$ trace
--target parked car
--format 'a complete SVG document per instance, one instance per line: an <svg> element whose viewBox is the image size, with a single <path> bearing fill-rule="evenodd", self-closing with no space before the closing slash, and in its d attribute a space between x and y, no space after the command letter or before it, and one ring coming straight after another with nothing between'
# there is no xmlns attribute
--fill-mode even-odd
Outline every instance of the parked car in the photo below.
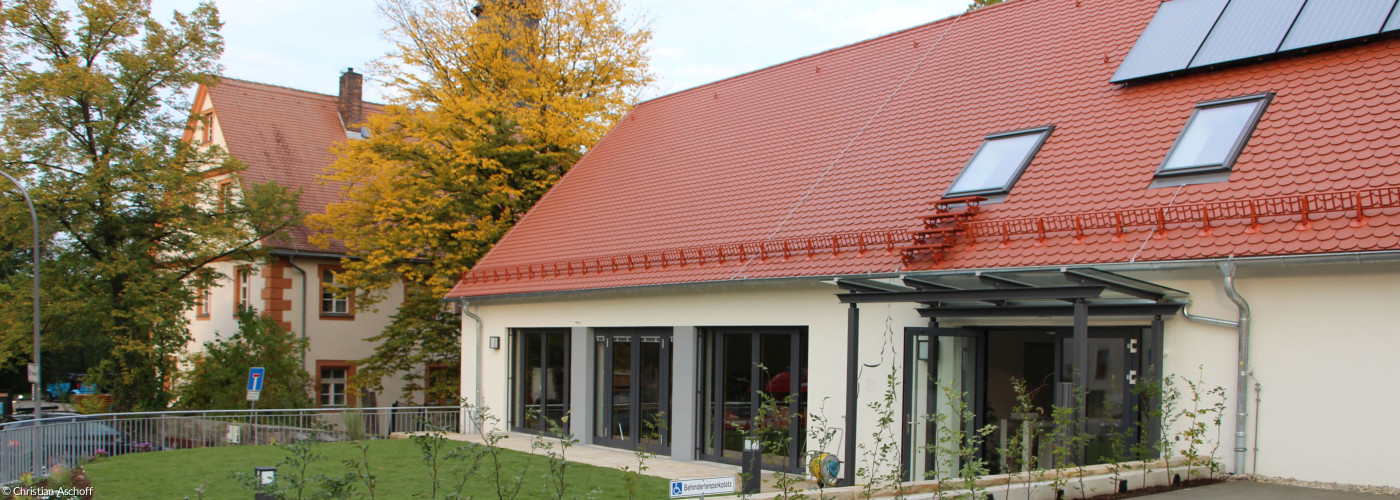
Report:
<svg viewBox="0 0 1400 500"><path fill-rule="evenodd" d="M136 452L161 450L162 445L141 441L115 426L113 421L70 412L47 412L42 415L43 429L42 439L44 452L49 461L62 460L71 464L79 460L101 454L112 456ZM13 416L11 420L0 424L0 443L8 450L28 447L34 426L33 413L21 413Z"/></svg>

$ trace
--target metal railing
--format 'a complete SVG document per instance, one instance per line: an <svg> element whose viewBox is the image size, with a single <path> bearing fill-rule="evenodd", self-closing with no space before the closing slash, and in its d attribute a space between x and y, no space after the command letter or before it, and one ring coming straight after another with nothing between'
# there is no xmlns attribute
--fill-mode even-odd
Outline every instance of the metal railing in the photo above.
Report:
<svg viewBox="0 0 1400 500"><path fill-rule="evenodd" d="M419 432L433 430L460 431L463 427L463 409L454 406L428 407L396 407L177 411L48 416L47 411L40 420L21 420L0 424L0 484L13 482L32 469L32 458L37 444L43 466L49 468L58 465L74 467L95 457L188 448L260 445L295 442L310 439L320 442L383 439L395 432Z"/></svg>

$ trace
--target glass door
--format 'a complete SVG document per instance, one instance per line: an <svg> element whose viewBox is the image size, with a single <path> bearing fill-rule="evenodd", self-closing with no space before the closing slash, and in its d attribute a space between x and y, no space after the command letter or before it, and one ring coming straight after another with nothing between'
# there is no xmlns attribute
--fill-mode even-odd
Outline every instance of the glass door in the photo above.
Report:
<svg viewBox="0 0 1400 500"><path fill-rule="evenodd" d="M1085 430L1090 437L1081 460L1088 464L1104 463L1104 457L1111 456L1115 436L1120 437L1122 446L1127 447L1136 441L1137 431L1131 424L1138 421L1134 388L1140 368L1140 333L1135 329L1096 329L1090 331L1088 342L1088 365L1086 369L1086 386L1082 394L1061 395L1061 400L1073 401L1084 406ZM1072 359L1077 344L1070 334L1064 332L1061 336L1062 351L1059 375L1062 382L1072 382L1074 378ZM1126 454L1127 448L1119 452Z"/></svg>
<svg viewBox="0 0 1400 500"><path fill-rule="evenodd" d="M523 329L512 332L512 384L510 420L512 429L521 432L549 432L551 422L561 425L563 417L567 414L569 386L569 329Z"/></svg>
<svg viewBox="0 0 1400 500"><path fill-rule="evenodd" d="M704 332L702 364L700 457L704 459L730 463L739 463L746 439L757 439L763 449L763 464L765 468L800 472L806 441L807 378L805 333L793 328L755 327L716 329Z"/></svg>
<svg viewBox="0 0 1400 500"><path fill-rule="evenodd" d="M962 464L957 450L963 446L962 439L981 427L984 390L984 370L980 367L985 356L986 333L974 330L939 328L908 328L906 338L905 382L905 421L908 426L903 442L905 468L911 480L940 479L956 476Z"/></svg>
<svg viewBox="0 0 1400 500"><path fill-rule="evenodd" d="M672 348L672 333L653 330L599 330L595 338L595 416L594 441L599 444L630 449L644 448L653 453L670 454L670 420Z"/></svg>

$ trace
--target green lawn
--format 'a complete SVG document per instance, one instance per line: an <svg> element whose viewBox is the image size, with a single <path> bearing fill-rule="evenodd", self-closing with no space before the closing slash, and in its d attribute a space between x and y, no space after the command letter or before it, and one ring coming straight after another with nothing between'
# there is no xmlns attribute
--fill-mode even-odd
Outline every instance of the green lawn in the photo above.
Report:
<svg viewBox="0 0 1400 500"><path fill-rule="evenodd" d="M289 453L272 445L237 447L189 449L123 455L84 466L99 499L171 499L196 498L196 489L204 484L206 499L229 499L252 498L253 494L228 476L231 471L252 472L254 467L275 466ZM428 498L430 490L428 470L422 459L423 454L411 439L371 441L369 461L377 476L376 497L380 499ZM595 498L627 498L627 488L622 471L571 463L567 475L571 484L565 497L584 496L595 488L601 491ZM343 465L343 460L359 458L359 450L350 443L327 443L314 446L314 451L328 458L313 465L310 472L339 477L350 470ZM549 499L545 478L549 469L544 456L539 454L521 476L527 479L520 491L519 499ZM669 498L666 479L643 476L639 488L639 498ZM474 477L463 492L463 497L496 498L493 484L480 477ZM526 463L527 454L502 450L505 476L516 476ZM442 472L444 484L455 484L454 473ZM278 472L280 478L292 473L284 464ZM462 443L448 441L443 454ZM489 466L489 457L482 466ZM439 490L439 499L446 492Z"/></svg>

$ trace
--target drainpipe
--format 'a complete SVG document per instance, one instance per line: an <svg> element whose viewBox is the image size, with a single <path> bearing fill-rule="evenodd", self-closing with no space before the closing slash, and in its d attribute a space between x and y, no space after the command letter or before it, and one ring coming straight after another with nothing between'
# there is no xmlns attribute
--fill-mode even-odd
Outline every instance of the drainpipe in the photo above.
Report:
<svg viewBox="0 0 1400 500"><path fill-rule="evenodd" d="M289 265L300 273L302 277L302 287L301 291L302 299L302 305L300 315L300 329L302 340L307 337L306 325L307 311L309 307L307 300L308 276L305 270L298 266L295 262L295 255L292 254L288 256ZM305 357L303 354L303 367L305 364Z"/></svg>
<svg viewBox="0 0 1400 500"><path fill-rule="evenodd" d="M1182 308L1181 313L1185 319L1193 322L1215 326L1238 329L1238 364L1236 393L1237 397L1237 407L1235 441L1235 459L1232 469L1232 474L1242 474L1247 451L1246 446L1248 380L1252 375L1249 365L1250 309L1248 303L1239 293L1235 286L1234 277L1237 265L1229 261L1219 263L1225 292L1238 309L1238 321L1234 321L1193 315L1189 311L1189 306Z"/></svg>
<svg viewBox="0 0 1400 500"><path fill-rule="evenodd" d="M1238 308L1238 336L1237 407L1235 441L1235 460L1232 474L1242 474L1247 454L1247 446L1246 430L1248 411L1248 379L1251 374L1249 362L1249 348L1251 315L1249 306L1245 299L1240 295L1235 286L1235 277L1236 265L1230 261L1219 264L1223 277L1224 290Z"/></svg>
<svg viewBox="0 0 1400 500"><path fill-rule="evenodd" d="M481 318L470 311L468 302L464 300L461 303L462 310L464 315L474 320L476 327L476 335L475 340L476 344L475 353L475 383L473 404L480 406L482 397L482 354L483 326ZM474 427L476 423L469 419L468 420ZM472 429L473 433L479 429Z"/></svg>

